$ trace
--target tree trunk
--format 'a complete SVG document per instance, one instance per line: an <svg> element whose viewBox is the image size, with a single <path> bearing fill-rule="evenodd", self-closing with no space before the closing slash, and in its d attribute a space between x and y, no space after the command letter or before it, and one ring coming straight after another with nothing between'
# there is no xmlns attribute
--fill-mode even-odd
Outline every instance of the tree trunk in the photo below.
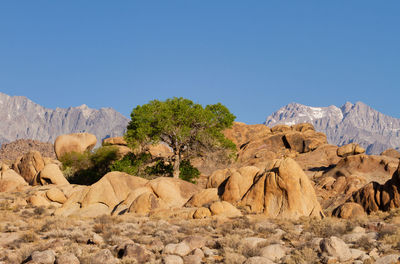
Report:
<svg viewBox="0 0 400 264"><path fill-rule="evenodd" d="M173 177L175 178L179 178L180 170L180 164L181 160L180 153L178 150L178 153L175 153L174 158L175 159L173 167Z"/></svg>

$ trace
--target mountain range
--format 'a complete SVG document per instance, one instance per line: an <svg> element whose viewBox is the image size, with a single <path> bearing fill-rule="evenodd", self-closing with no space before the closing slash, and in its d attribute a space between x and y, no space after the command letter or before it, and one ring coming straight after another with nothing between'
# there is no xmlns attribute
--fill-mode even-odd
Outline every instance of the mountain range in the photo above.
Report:
<svg viewBox="0 0 400 264"><path fill-rule="evenodd" d="M49 142L53 143L56 137L62 134L82 132L88 132L97 136L99 146L103 138L123 135L129 121L125 116L111 108L92 109L85 105L76 107L49 109L39 105L22 96L9 96L0 92L0 144L10 142L19 139L30 139L39 140L43 142Z"/></svg>
<svg viewBox="0 0 400 264"><path fill-rule="evenodd" d="M307 122L313 124L316 130L326 134L329 143L337 145L342 145L354 142L359 144L366 149L367 154L378 154L389 148L399 149L400 145L400 119L388 116L381 113L362 102L358 102L354 104L347 102L343 106L339 107L333 105L326 107L313 107L304 105L297 103L291 103L283 107L276 112L266 118L265 125L271 127L278 124L285 124L290 125Z"/></svg>

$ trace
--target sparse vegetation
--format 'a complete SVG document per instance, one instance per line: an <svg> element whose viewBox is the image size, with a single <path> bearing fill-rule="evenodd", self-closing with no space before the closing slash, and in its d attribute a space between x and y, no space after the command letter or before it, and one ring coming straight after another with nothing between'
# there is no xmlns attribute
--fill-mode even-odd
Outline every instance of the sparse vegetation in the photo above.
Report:
<svg viewBox="0 0 400 264"><path fill-rule="evenodd" d="M87 151L83 153L78 153L74 152L68 153L62 156L61 161L63 165L63 173L70 183L81 184L86 185L90 185L96 182L108 172L111 171L110 167L117 159L117 148L113 146L104 146L97 149L93 152Z"/></svg>

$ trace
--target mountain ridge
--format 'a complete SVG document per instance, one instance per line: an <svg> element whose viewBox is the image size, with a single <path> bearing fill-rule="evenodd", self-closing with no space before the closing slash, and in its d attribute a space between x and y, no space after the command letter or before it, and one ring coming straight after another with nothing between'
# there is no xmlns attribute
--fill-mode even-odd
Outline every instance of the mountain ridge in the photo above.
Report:
<svg viewBox="0 0 400 264"><path fill-rule="evenodd" d="M347 102L343 105L339 107L333 105L325 107L314 107L296 103L291 103L285 106L266 118L265 125L272 126L279 124L284 124L291 125L298 123L308 122L313 124L317 131L324 132L327 136L329 144L342 145L354 142L358 143L367 150L367 154L378 154L386 149L391 148L399 149L400 143L400 119L383 114L362 102L359 101L355 103Z"/></svg>
<svg viewBox="0 0 400 264"><path fill-rule="evenodd" d="M99 146L103 138L123 135L129 120L124 116L112 108L108 108L93 109L84 104L76 107L60 108L52 109L43 107L24 96L10 96L0 92L0 144L11 142L18 139L30 139L53 143L57 136L63 134L82 132L88 132L97 136Z"/></svg>

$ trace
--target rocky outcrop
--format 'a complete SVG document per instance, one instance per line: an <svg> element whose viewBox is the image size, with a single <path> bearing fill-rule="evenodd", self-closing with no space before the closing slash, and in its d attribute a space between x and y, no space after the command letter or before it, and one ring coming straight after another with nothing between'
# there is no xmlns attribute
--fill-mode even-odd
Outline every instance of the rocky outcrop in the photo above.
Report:
<svg viewBox="0 0 400 264"><path fill-rule="evenodd" d="M317 180L316 189L317 194L321 199L320 201L323 208L328 211L331 211L350 198L353 193L365 185L374 181L383 184L390 178L396 170L399 164L399 160L385 156L378 156L361 154L359 155L354 155L343 158L339 161L335 167L327 171Z"/></svg>
<svg viewBox="0 0 400 264"><path fill-rule="evenodd" d="M68 199L61 208L55 212L59 215L66 215L77 214L91 217L102 214L122 214L128 212L143 214L147 214L154 209L177 208L181 208L199 189L196 185L179 179L160 177L150 181L145 179L120 172L110 172L94 184L90 186L77 188Z"/></svg>
<svg viewBox="0 0 400 264"><path fill-rule="evenodd" d="M340 218L347 219L354 219L361 218L366 216L366 214L363 207L359 204L352 202L347 202L341 205L333 211L333 216Z"/></svg>
<svg viewBox="0 0 400 264"><path fill-rule="evenodd" d="M5 167L0 171L0 192L6 192L19 191L28 185L26 181L17 173L13 170Z"/></svg>
<svg viewBox="0 0 400 264"><path fill-rule="evenodd" d="M317 148L322 145L327 144L326 136L322 133L316 132L310 124L300 124L291 127L280 125L281 126L271 128L271 132L261 137L253 138L245 144L241 145L238 154L237 162L242 166L247 165L252 165L259 166L256 164L262 164L271 160L286 157L295 157L300 153L306 153L316 149Z"/></svg>
<svg viewBox="0 0 400 264"><path fill-rule="evenodd" d="M323 215L321 207L317 200L313 187L310 181L297 163L292 159L287 158L279 160L275 160L266 168L264 173L259 175L254 179L254 183L245 195L239 205L244 206L249 212L262 213L269 217L296 218L300 216L309 216L322 217Z"/></svg>
<svg viewBox="0 0 400 264"><path fill-rule="evenodd" d="M366 150L358 145L359 144L353 143L349 143L351 144L344 145L338 148L337 151L337 155L340 157L346 157L352 155L363 154L365 151Z"/></svg>
<svg viewBox="0 0 400 264"><path fill-rule="evenodd" d="M38 151L32 151L25 154L21 157L16 160L12 166L12 170L13 169L25 179L25 181L31 185L35 185L36 183L36 178L40 171L44 168L45 164L45 163L41 155Z"/></svg>
<svg viewBox="0 0 400 264"><path fill-rule="evenodd" d="M39 151L42 157L48 157L54 159L56 158L54 151L54 147L52 143L48 143L42 142L36 140L24 139L20 139L6 144L2 144L0 150L0 160L4 161L8 161L12 162L22 155L23 155L31 151Z"/></svg>
<svg viewBox="0 0 400 264"><path fill-rule="evenodd" d="M59 185L64 185L69 184L69 183L64 176L60 169L58 165L54 164L48 164L44 166L44 167L39 173L37 177L37 182L41 184L42 185L50 184Z"/></svg>
<svg viewBox="0 0 400 264"><path fill-rule="evenodd" d="M354 202L361 204L366 212L368 213L380 210L383 211L387 211L391 209L400 207L400 165L393 175L392 178L382 185L377 182L372 182L366 185L362 188L353 194L349 201Z"/></svg>
<svg viewBox="0 0 400 264"><path fill-rule="evenodd" d="M400 159L400 152L392 148L388 149L382 152L381 155L395 158Z"/></svg>
<svg viewBox="0 0 400 264"><path fill-rule="evenodd" d="M74 152L81 153L92 150L97 143L97 140L95 135L88 133L75 133L69 134L61 135L57 137L54 143L54 147L57 158L60 159L64 154Z"/></svg>

